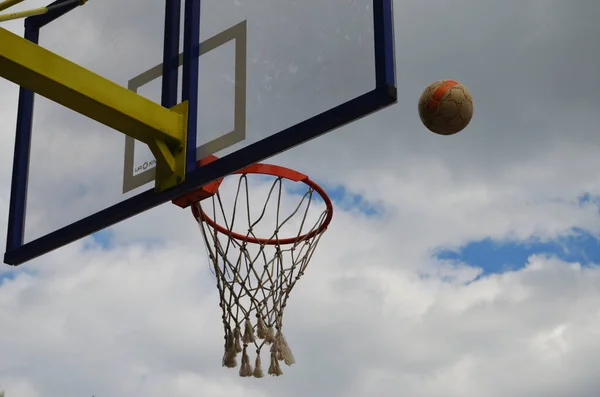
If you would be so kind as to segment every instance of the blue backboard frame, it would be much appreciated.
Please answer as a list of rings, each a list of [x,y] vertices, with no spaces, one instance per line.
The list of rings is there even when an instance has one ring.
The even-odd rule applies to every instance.
[[[376,84],[374,89],[369,92],[230,154],[197,169],[195,156],[198,94],[200,13],[201,0],[185,0],[184,19],[184,51],[182,100],[189,100],[188,131],[187,176],[183,183],[170,190],[158,193],[151,189],[30,242],[24,243],[28,172],[32,130],[34,93],[21,87],[19,98],[6,252],[4,256],[4,263],[16,266],[145,211],[172,200],[192,190],[254,163],[259,162],[370,114],[397,102],[392,0],[373,0],[374,36]],[[177,102],[178,60],[181,0],[166,0],[162,105],[166,107],[173,107]],[[25,39],[38,43],[41,28],[68,12],[75,7],[66,7],[53,13],[27,18],[25,22]],[[51,4],[58,4],[67,0],[58,0]]]

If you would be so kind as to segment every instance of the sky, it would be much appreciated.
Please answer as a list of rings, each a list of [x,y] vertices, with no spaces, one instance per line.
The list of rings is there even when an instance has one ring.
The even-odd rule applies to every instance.
[[[51,397],[214,396],[221,397],[324,396],[502,397],[507,396],[594,397],[600,389],[596,368],[600,359],[600,181],[599,91],[600,3],[595,0],[460,0],[394,1],[398,92],[398,104],[268,160],[309,175],[329,192],[335,203],[335,216],[304,275],[293,290],[285,314],[285,334],[297,361],[279,378],[247,379],[221,366],[223,334],[217,291],[197,224],[188,211],[166,204],[16,268],[4,265],[0,271],[0,388],[9,397]],[[270,11],[294,17],[263,32],[259,46],[249,33],[249,61],[248,139],[255,139],[262,127],[275,129],[338,98],[336,87],[361,88],[365,59],[346,59],[343,54],[356,54],[349,45],[364,50],[364,0],[340,1],[352,22],[344,25],[349,44],[335,37],[308,46],[339,49],[322,53],[347,66],[332,84],[315,95],[329,69],[303,71],[312,62],[294,46],[276,55],[295,58],[289,64],[275,63],[264,40],[290,40],[329,33],[320,22],[331,14],[312,12],[324,1],[305,2],[286,13],[285,2],[205,1],[205,37],[238,22],[241,17],[266,18]],[[119,199],[124,138],[41,99],[36,104],[33,152],[30,238]],[[47,47],[121,83],[161,61],[155,44],[162,34],[159,5],[137,7],[139,0],[118,7],[115,0],[96,5],[93,0],[48,29]],[[416,107],[420,93],[430,82],[450,78],[466,84],[474,98],[475,115],[467,129],[452,137],[437,136],[421,126]],[[0,89],[0,246],[5,245],[18,87],[2,79]],[[206,61],[215,75],[210,95],[230,70]],[[226,113],[218,113],[206,124],[218,129],[232,121]],[[309,77],[316,79],[302,91],[289,90]],[[21,35],[22,21],[1,25]],[[32,8],[45,3],[31,0],[20,8]],[[253,73],[264,73],[264,80],[252,79]]]

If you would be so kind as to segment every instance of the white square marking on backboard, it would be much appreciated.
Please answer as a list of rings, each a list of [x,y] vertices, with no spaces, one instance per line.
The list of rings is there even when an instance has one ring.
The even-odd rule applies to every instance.
[[[224,149],[244,140],[246,136],[246,53],[247,49],[246,20],[204,41],[200,45],[199,57],[206,54],[231,42],[235,42],[234,48],[233,105],[233,126],[232,130],[198,146],[196,150],[196,159],[200,159]],[[155,161],[153,157],[148,155],[149,150],[137,149],[133,138],[126,136],[125,141],[124,167],[123,178],[123,194],[153,181],[155,177]],[[135,77],[128,82],[128,88],[137,93],[144,85],[153,84],[162,76],[162,64],[160,64]],[[183,54],[179,55],[179,66],[183,65]]]

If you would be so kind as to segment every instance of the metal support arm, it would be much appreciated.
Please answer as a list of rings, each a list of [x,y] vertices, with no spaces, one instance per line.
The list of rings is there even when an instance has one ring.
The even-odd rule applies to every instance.
[[[0,76],[49,99],[147,144],[157,160],[156,191],[162,191],[183,182],[185,175],[185,165],[187,122],[187,102],[183,102],[170,110],[50,51],[0,27]]]
[[[45,14],[49,12],[54,11],[61,8],[68,7],[73,5],[77,5],[81,6],[87,2],[87,0],[67,0],[62,3],[23,11],[16,12],[5,14],[0,14],[0,22],[18,19],[33,16]],[[7,9],[13,6],[22,2],[24,0],[6,0],[0,3],[0,11]]]

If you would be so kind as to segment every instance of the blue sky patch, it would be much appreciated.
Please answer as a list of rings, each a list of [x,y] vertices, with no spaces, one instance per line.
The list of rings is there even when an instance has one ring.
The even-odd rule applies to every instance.
[[[114,245],[113,241],[114,237],[114,233],[110,229],[106,229],[92,234],[89,239],[84,242],[84,249],[91,249],[99,247],[103,249],[111,249]]]
[[[382,205],[377,203],[372,202],[366,199],[363,195],[349,191],[346,187],[341,185],[333,186],[318,184],[323,188],[330,198],[334,205],[334,209],[340,209],[344,211],[357,211],[367,216],[378,216],[383,214],[384,210]],[[304,194],[306,190],[305,186],[293,184],[286,185],[288,193],[295,194]],[[315,200],[320,200],[319,195],[313,196]]]
[[[495,241],[489,238],[483,240],[472,242],[456,250],[440,250],[434,255],[437,259],[463,263],[470,266],[484,269],[482,275],[502,273],[508,271],[521,269],[525,266],[529,257],[536,254],[543,254],[556,257],[564,261],[581,263],[583,266],[600,263],[600,241],[592,235],[581,229],[573,229],[571,235],[544,242],[535,240],[527,241]]]
[[[21,267],[15,267],[9,270],[7,270],[0,272],[0,286],[5,282],[14,280],[19,274],[28,274],[33,276],[37,273],[35,271],[28,269],[24,266],[19,266]]]
[[[356,210],[368,216],[375,216],[380,215],[384,212],[382,206],[369,201],[359,194],[351,192],[343,186],[340,185],[335,187],[329,186],[325,186],[323,187],[333,202],[335,206],[343,210],[348,211]]]

